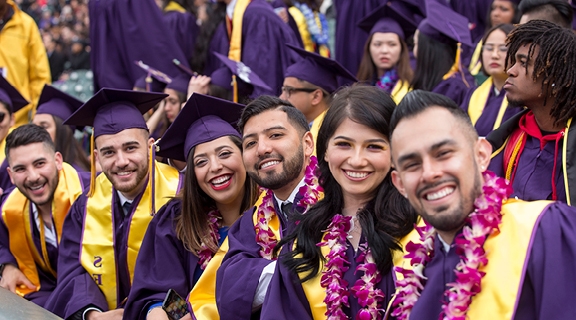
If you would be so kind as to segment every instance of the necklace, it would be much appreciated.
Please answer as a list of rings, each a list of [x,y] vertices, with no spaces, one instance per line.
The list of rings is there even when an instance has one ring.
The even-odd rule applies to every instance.
[[[211,210],[207,215],[209,229],[210,240],[214,243],[218,244],[220,240],[220,235],[218,231],[218,220],[222,218],[218,210]],[[208,246],[204,240],[201,244],[201,248],[198,252],[198,256],[199,258],[198,263],[203,271],[204,270],[212,258],[214,253]]]
[[[256,241],[261,248],[259,253],[261,257],[269,260],[273,260],[272,254],[275,247],[278,242],[274,233],[269,226],[270,221],[275,215],[274,198],[272,190],[265,189],[266,194],[263,198],[262,202],[257,209],[257,222],[255,227],[256,237]],[[323,190],[319,184],[316,172],[318,168],[317,164],[317,160],[315,156],[311,156],[310,162],[305,171],[304,184],[298,191],[301,199],[295,205],[295,210],[303,213],[307,212],[310,207],[318,201]]]
[[[454,271],[456,275],[456,281],[447,284],[448,288],[444,294],[448,299],[443,304],[440,319],[464,319],[474,296],[481,291],[481,280],[485,273],[478,269],[489,262],[483,246],[488,236],[498,231],[502,216],[501,211],[502,203],[513,192],[510,183],[506,179],[498,177],[490,171],[483,172],[484,182],[481,195],[475,200],[474,205],[475,210],[469,215],[462,233],[455,238],[456,251],[461,259]],[[396,267],[395,270],[403,275],[404,279],[395,282],[398,289],[393,306],[397,307],[392,314],[399,319],[408,319],[412,310],[424,288],[423,282],[426,278],[423,274],[424,268],[434,255],[434,240],[437,232],[426,222],[425,226],[416,228],[420,236],[421,243],[417,244],[411,242],[407,244],[405,258],[410,260],[412,270]]]
[[[322,242],[318,243],[317,246],[328,246],[330,251],[326,258],[327,260],[321,278],[320,284],[326,291],[326,298],[323,300],[327,307],[326,315],[328,319],[349,319],[342,309],[345,306],[349,307],[349,300],[350,292],[358,299],[358,303],[362,307],[356,315],[356,319],[378,319],[383,310],[380,306],[384,299],[384,294],[381,289],[376,288],[382,277],[374,261],[371,251],[366,242],[359,246],[360,253],[357,259],[358,262],[363,261],[356,267],[356,273],[364,271],[364,275],[357,280],[350,290],[348,290],[348,283],[343,277],[344,273],[349,269],[350,262],[346,260],[346,253],[348,245],[345,239],[352,228],[352,217],[338,214],[333,217]]]

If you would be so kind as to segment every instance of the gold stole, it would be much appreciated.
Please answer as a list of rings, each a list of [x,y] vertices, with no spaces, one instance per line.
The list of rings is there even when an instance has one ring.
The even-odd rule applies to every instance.
[[[94,195],[87,199],[81,252],[80,257],[81,264],[99,286],[107,300],[110,309],[116,309],[119,304],[117,300],[117,277],[114,247],[114,238],[115,232],[113,220],[113,210],[117,209],[113,202],[115,189],[103,173],[96,178]],[[131,283],[134,275],[134,269],[138,253],[145,233],[152,216],[151,208],[153,203],[158,209],[175,196],[179,183],[179,172],[170,166],[154,161],[155,168],[149,168],[154,171],[154,182],[152,187],[148,186],[145,190],[130,218],[130,228],[128,232],[127,251],[127,262]],[[153,195],[152,189],[156,189]]]
[[[242,39],[242,30],[243,18],[245,11],[251,0],[238,0],[235,6],[231,23],[227,28],[229,32],[230,40],[230,45],[229,49],[228,58],[232,60],[237,62],[241,61]],[[238,87],[235,74],[233,77],[233,101],[238,103]],[[230,20],[225,20],[228,22]]]
[[[220,318],[217,308],[215,298],[215,293],[216,277],[217,271],[221,264],[223,259],[229,248],[228,238],[225,238],[219,249],[210,261],[203,273],[194,286],[188,297],[188,301],[192,307],[195,319],[210,319],[214,320]]]
[[[472,302],[467,313],[467,319],[484,319],[488,313],[493,319],[511,319],[515,311],[516,302],[521,292],[521,279],[525,272],[524,267],[530,244],[538,220],[543,210],[553,201],[540,201],[528,202],[512,199],[504,203],[502,210],[503,215],[499,233],[489,237],[484,244],[484,248],[488,256],[488,264],[479,270],[487,273],[481,281],[482,288],[480,293],[473,297]]]
[[[187,11],[181,5],[174,1],[170,1],[164,9],[164,12],[176,11],[181,13],[185,13]]]
[[[219,319],[219,316],[216,304],[215,296],[216,276],[217,271],[221,264],[224,256],[228,252],[229,248],[228,237],[222,243],[219,249],[212,258],[201,276],[195,284],[188,297],[188,301],[192,307],[194,315],[196,319]],[[254,215],[257,215],[257,209],[266,193],[262,192],[255,205],[256,209]]]
[[[477,45],[473,54],[471,58],[471,61],[469,65],[469,70],[471,74],[475,76],[476,75],[480,72],[482,67],[481,56],[482,51],[483,43],[481,40]]]
[[[487,103],[489,95],[493,85],[493,78],[489,77],[483,84],[474,91],[470,99],[468,110],[469,115],[473,125],[475,125],[482,113]],[[494,124],[493,129],[497,129],[500,125],[503,119],[506,110],[508,106],[508,101],[506,97],[504,97]]]
[[[46,272],[51,273],[56,279],[56,273],[51,266],[46,246],[44,235],[44,225],[41,216],[39,229],[42,252],[38,252],[36,245],[34,243],[32,233],[32,226],[35,222],[31,216],[30,209],[30,202],[17,188],[7,197],[2,210],[3,219],[9,232],[10,250],[16,259],[19,268],[30,281],[36,286],[36,290],[30,289],[24,286],[16,288],[16,293],[22,296],[40,290],[40,281],[36,265]],[[78,196],[82,193],[82,184],[76,170],[67,163],[63,163],[62,168],[59,172],[59,182],[54,194],[54,199],[52,203],[52,215],[57,235],[57,241],[60,242],[64,220],[67,214],[69,209]]]
[[[310,131],[313,137],[314,144],[316,145],[319,130],[322,123],[326,114],[327,110],[325,110],[313,120],[312,127],[311,125]],[[311,155],[316,156],[316,148],[314,148],[313,154]]]
[[[410,91],[409,84],[408,82],[405,82],[401,80],[398,80],[393,89],[391,93],[391,96],[396,104],[399,104],[406,94]]]

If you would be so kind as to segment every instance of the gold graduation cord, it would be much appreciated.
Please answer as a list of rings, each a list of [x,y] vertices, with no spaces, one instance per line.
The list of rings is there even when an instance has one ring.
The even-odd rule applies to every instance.
[[[571,199],[569,189],[568,171],[567,168],[567,152],[569,128],[570,128],[572,120],[572,118],[571,118],[569,119],[568,119],[564,133],[564,141],[562,149],[562,161],[563,175],[565,186],[566,198],[568,206],[569,205],[571,205]]]
[[[474,91],[470,99],[468,111],[471,120],[473,125],[476,125],[477,121],[481,116],[488,101],[489,96],[492,89],[493,83],[493,78],[489,77],[483,84]],[[503,118],[508,106],[508,101],[506,97],[504,97],[501,104],[496,118],[493,126],[493,130],[498,128],[502,122]]]
[[[512,174],[515,163],[519,155],[521,147],[522,146],[524,142],[525,136],[526,135],[524,131],[522,131],[519,136],[516,142],[515,143],[511,156],[508,162],[506,167],[505,178],[511,182],[512,182]]]
[[[456,57],[454,63],[451,67],[449,71],[444,75],[442,79],[445,80],[449,78],[457,72],[459,71],[460,60],[461,52],[461,44],[459,43],[457,44],[457,48]]]

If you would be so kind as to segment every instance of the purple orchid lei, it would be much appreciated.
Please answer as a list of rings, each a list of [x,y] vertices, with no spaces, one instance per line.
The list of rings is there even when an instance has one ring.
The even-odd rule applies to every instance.
[[[511,184],[506,179],[498,177],[490,171],[483,172],[484,182],[481,195],[474,202],[475,211],[467,217],[467,223],[462,233],[455,238],[456,252],[462,257],[455,269],[456,281],[447,284],[448,288],[444,293],[448,300],[442,307],[443,311],[439,318],[446,320],[450,319],[465,320],[468,309],[473,297],[481,291],[481,281],[485,273],[478,270],[483,266],[487,265],[488,260],[483,246],[488,236],[498,231],[502,216],[501,212],[502,202],[506,200],[512,192]],[[436,231],[426,222],[425,226],[416,228],[420,236],[421,243],[417,244],[411,242],[407,244],[406,249],[408,253],[405,258],[410,260],[412,270],[396,267],[395,269],[403,275],[404,279],[395,282],[398,289],[393,306],[397,307],[392,314],[401,320],[408,318],[424,287],[423,282],[426,278],[423,274],[425,266],[432,258],[434,254],[434,242]]]
[[[219,223],[217,222],[222,218],[218,210],[213,210],[208,213],[208,221],[210,238],[215,242],[213,243],[218,243],[220,239],[220,235],[218,232],[218,227]],[[211,249],[207,246],[204,240],[201,244],[201,248],[198,252],[199,259],[198,264],[200,264],[200,268],[203,270],[205,269],[212,258],[214,254]]]
[[[326,291],[326,298],[323,300],[327,307],[326,315],[328,319],[346,319],[348,318],[342,309],[343,305],[349,307],[349,302],[350,290],[357,299],[361,307],[355,318],[360,320],[379,319],[383,309],[378,307],[384,300],[384,294],[381,289],[376,288],[382,277],[377,267],[367,243],[364,243],[359,246],[360,253],[356,260],[359,264],[355,272],[363,271],[364,275],[356,281],[352,288],[348,291],[348,282],[343,279],[343,275],[349,268],[349,263],[346,258],[347,243],[346,238],[351,226],[350,222],[352,217],[338,214],[333,217],[323,241],[316,246],[328,246],[330,251],[326,258],[327,260],[321,278],[321,285]]]
[[[261,257],[269,260],[273,260],[272,254],[275,247],[278,242],[273,232],[269,227],[269,222],[275,214],[273,191],[265,189],[266,193],[258,209],[257,215],[257,223],[255,227],[256,235],[256,241],[261,248],[259,253]],[[320,194],[323,190],[319,184],[318,179],[315,173],[318,169],[316,156],[311,156],[309,165],[306,168],[304,180],[305,184],[297,191],[301,196],[300,200],[295,204],[299,212],[305,212],[320,199]]]

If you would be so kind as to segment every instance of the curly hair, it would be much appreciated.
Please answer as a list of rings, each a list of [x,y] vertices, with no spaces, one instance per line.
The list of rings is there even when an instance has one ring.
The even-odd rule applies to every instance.
[[[576,115],[576,69],[576,35],[570,30],[559,26],[551,22],[542,20],[532,20],[515,28],[509,35],[506,42],[508,49],[505,69],[508,70],[509,66],[516,63],[516,53],[521,46],[529,45],[528,62],[534,58],[532,77],[534,81],[542,77],[542,93],[545,105],[548,99],[554,99],[550,114],[557,125],[565,122]],[[536,49],[540,50],[534,55]]]

